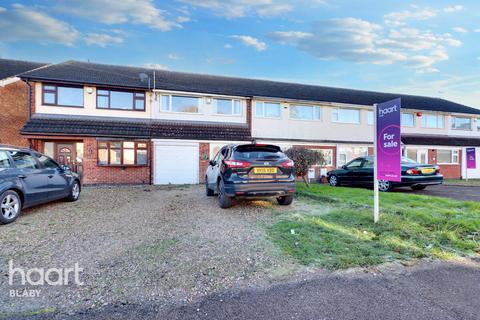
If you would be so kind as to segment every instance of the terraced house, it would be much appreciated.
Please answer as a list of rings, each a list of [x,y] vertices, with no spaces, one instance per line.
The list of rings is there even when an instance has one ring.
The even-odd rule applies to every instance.
[[[419,161],[439,164],[444,174],[450,178],[466,177],[464,147],[480,147],[480,110],[441,99],[425,97],[353,90],[259,80],[192,74],[150,69],[69,61],[50,65],[20,74],[30,90],[30,117],[21,131],[34,147],[81,172],[84,184],[202,183],[208,162],[224,144],[253,142],[278,144],[284,148],[299,145],[322,152],[328,163],[323,167],[317,166],[314,171],[317,178],[328,169],[341,165],[355,157],[373,152],[373,104],[400,97],[402,101],[402,138],[404,154]],[[468,177],[480,177],[480,169],[469,169]]]

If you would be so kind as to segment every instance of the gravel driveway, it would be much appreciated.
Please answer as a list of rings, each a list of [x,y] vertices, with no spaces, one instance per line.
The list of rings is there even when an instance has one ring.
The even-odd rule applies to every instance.
[[[82,310],[110,305],[152,302],[169,304],[188,302],[207,294],[226,288],[254,286],[280,279],[302,270],[301,266],[283,256],[265,237],[263,225],[273,218],[272,212],[290,210],[267,201],[261,201],[242,203],[228,210],[219,209],[215,198],[206,198],[203,186],[163,187],[149,187],[136,187],[84,188],[81,198],[77,203],[58,202],[27,210],[15,223],[0,227],[0,318],[32,312],[65,312]],[[20,285],[17,279],[13,287],[8,284],[8,262],[12,258],[15,267],[32,268],[73,267],[76,262],[85,270],[81,273],[82,285],[28,287]],[[10,289],[41,289],[40,298],[10,297]],[[294,206],[300,210],[304,204],[299,201]]]

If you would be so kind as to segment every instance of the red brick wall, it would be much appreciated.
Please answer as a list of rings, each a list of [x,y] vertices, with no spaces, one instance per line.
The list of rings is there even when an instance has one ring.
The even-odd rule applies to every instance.
[[[28,86],[22,81],[18,81],[0,88],[0,113],[1,117],[0,134],[0,143],[28,147],[29,143],[27,138],[21,136],[20,131],[28,118]]]
[[[205,174],[207,167],[208,169],[210,154],[210,144],[208,143],[200,143],[199,146],[199,182],[204,184],[205,180]]]
[[[150,166],[140,167],[106,167],[98,166],[97,161],[98,154],[97,149],[97,142],[95,138],[84,138],[83,180],[83,184],[150,184]],[[151,153],[149,150],[149,156]]]

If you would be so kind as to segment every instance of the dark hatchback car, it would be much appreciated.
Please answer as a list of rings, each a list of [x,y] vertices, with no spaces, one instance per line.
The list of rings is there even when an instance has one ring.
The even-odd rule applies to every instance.
[[[75,201],[79,199],[81,188],[80,181],[78,175],[70,171],[68,167],[62,167],[53,160],[47,156],[31,150],[0,145],[0,224],[7,224],[13,222],[20,214],[22,209],[48,202],[61,199],[65,199],[69,201]]]
[[[227,208],[231,206],[233,198],[242,199],[250,199],[275,197],[280,205],[288,205],[292,203],[295,190],[295,176],[294,163],[281,151],[280,147],[272,145],[250,144],[244,145],[229,145],[222,148],[210,163],[206,171],[206,192],[207,196],[212,196],[217,192],[219,204],[221,208]]]
[[[443,177],[438,166],[425,164],[420,164],[406,157],[402,157],[401,162],[401,182],[391,182],[383,180],[379,181],[379,190],[385,192],[389,191],[396,187],[410,187],[414,190],[420,190],[424,189],[429,185],[437,185],[443,183]],[[358,157],[340,168],[328,172],[327,176],[330,186],[347,185],[373,186],[373,180],[374,157]]]

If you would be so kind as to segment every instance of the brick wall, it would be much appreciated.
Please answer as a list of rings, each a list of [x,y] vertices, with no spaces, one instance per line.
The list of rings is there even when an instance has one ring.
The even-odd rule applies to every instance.
[[[97,161],[98,152],[97,151],[97,142],[95,138],[84,138],[83,180],[83,184],[150,184],[150,166],[140,167],[106,167],[98,166]],[[152,154],[149,150],[149,156]]]
[[[22,81],[17,81],[4,87],[0,87],[0,112],[2,119],[0,127],[0,143],[28,147],[29,143],[27,138],[21,136],[20,131],[28,118],[28,86]]]
[[[204,183],[205,181],[205,174],[207,167],[208,169],[210,154],[210,144],[208,143],[200,143],[199,146],[199,183]]]

